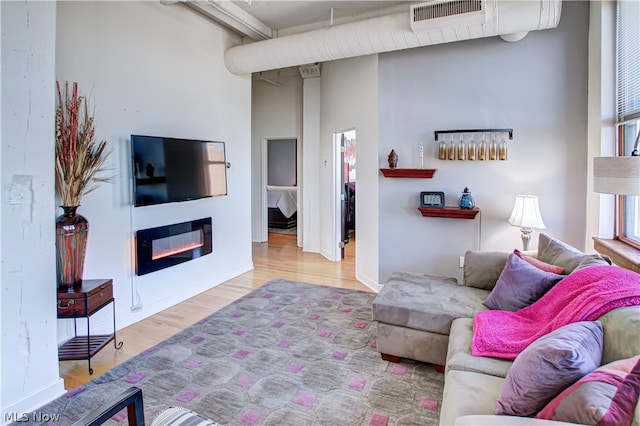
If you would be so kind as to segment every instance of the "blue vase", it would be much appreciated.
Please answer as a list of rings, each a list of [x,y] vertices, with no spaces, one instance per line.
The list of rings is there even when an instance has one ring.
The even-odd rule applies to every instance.
[[[459,200],[459,207],[463,209],[473,209],[475,205],[475,203],[473,198],[470,192],[466,186]]]

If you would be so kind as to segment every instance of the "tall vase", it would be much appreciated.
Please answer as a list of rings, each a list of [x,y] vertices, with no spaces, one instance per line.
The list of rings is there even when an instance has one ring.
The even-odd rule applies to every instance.
[[[82,279],[88,232],[88,221],[82,216],[76,213],[78,206],[61,206],[64,213],[56,218],[56,261],[57,283],[58,288],[69,291],[73,291],[75,285],[81,284]]]

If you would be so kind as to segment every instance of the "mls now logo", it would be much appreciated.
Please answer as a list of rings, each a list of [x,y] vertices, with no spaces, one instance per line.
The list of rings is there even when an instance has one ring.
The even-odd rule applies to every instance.
[[[59,421],[61,414],[49,414],[45,413],[37,412],[32,413],[30,418],[29,413],[18,413],[14,412],[12,413],[4,413],[4,419],[3,419],[5,423],[20,422],[26,422],[31,420],[37,422],[52,422]]]
[[[29,420],[28,413],[15,413],[7,412],[5,413],[4,414],[4,422],[8,423],[15,422],[25,422]]]

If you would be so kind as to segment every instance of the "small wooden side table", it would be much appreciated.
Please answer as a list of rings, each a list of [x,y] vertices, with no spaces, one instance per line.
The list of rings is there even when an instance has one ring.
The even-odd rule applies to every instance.
[[[74,336],[58,348],[59,360],[88,360],[89,375],[94,373],[91,364],[91,358],[111,341],[113,341],[115,349],[120,349],[123,345],[122,341],[117,344],[116,335],[115,312],[115,301],[113,297],[113,284],[112,279],[95,279],[91,280],[83,280],[80,286],[76,286],[70,291],[63,289],[58,289],[57,296],[57,319],[74,319]],[[112,305],[113,319],[113,332],[105,335],[91,335],[90,326],[90,316],[109,305]],[[87,335],[79,336],[77,332],[77,318],[86,318],[87,326]]]

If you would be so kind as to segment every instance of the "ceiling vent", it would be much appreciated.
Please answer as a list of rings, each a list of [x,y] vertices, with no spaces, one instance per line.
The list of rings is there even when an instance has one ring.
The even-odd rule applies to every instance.
[[[438,28],[465,25],[471,26],[484,24],[486,20],[485,4],[487,0],[455,0],[453,1],[433,1],[426,3],[415,4],[410,6],[410,27],[415,32],[432,30]]]
[[[315,63],[311,64],[307,64],[299,66],[299,68],[300,74],[303,79],[308,78],[313,78],[320,77],[320,63]]]

